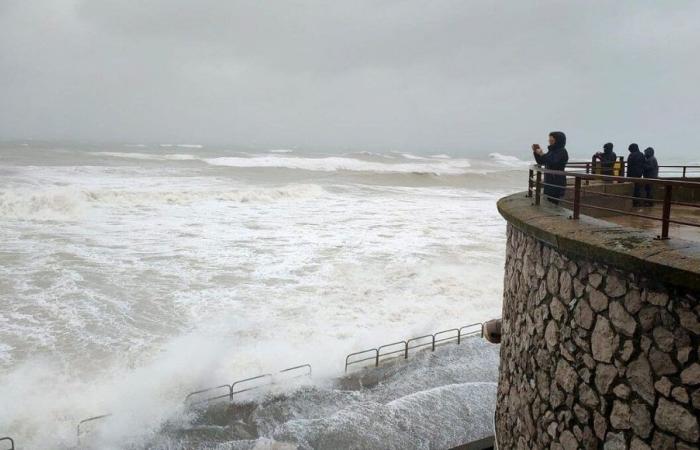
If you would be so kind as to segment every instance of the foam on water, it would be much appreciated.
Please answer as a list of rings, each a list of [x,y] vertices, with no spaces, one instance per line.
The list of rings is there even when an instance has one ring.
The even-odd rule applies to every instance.
[[[382,173],[421,173],[451,175],[459,175],[467,173],[466,169],[472,165],[466,160],[455,160],[448,162],[402,163],[381,163],[345,157],[304,158],[298,157],[271,156],[259,156],[250,158],[234,157],[220,157],[203,159],[210,165],[246,168],[279,168],[326,172],[345,171],[352,171]],[[416,156],[411,159],[420,159]]]
[[[122,157],[93,149],[53,152],[23,149],[2,154],[0,186],[0,296],[0,404],[1,431],[22,440],[22,448],[55,448],[73,443],[77,420],[109,411],[125,418],[110,422],[111,443],[133,433],[151,435],[178,412],[186,391],[308,362],[322,379],[342,372],[344,354],[395,340],[499,316],[504,246],[504,225],[495,208],[495,199],[512,188],[476,190],[437,178],[417,187],[414,178],[386,178],[387,166],[407,171],[426,166],[448,173],[469,168],[467,160],[382,163],[349,157],[294,157],[263,154],[245,158],[223,154],[206,156],[235,165],[190,164],[161,150]],[[268,159],[289,171],[270,176],[254,169]],[[344,166],[367,172],[360,180],[347,175]],[[434,388],[416,385],[414,392]]]

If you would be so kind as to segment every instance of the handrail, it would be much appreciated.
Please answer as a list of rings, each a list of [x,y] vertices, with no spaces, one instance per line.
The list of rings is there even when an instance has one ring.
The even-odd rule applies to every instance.
[[[231,384],[223,384],[215,387],[207,388],[191,392],[185,397],[185,403],[192,405],[204,403],[214,400],[228,397],[231,402],[235,394],[246,392],[264,387],[276,383],[274,375],[269,373],[259,375],[235,381]],[[287,373],[304,368],[308,369],[305,373],[292,377],[286,377],[285,381],[304,376],[312,377],[312,366],[309,364],[303,364],[283,369],[276,373],[280,374]],[[206,398],[195,401],[190,401],[191,398],[197,395],[223,388],[228,388],[228,393]],[[234,390],[234,386],[260,379],[267,379],[266,383],[238,390]]]
[[[437,332],[433,335],[433,350],[435,349],[435,345],[440,342],[450,341],[455,339],[460,340],[460,333],[458,328],[453,328],[455,329],[450,329]],[[443,334],[450,333],[451,332],[457,332],[457,335],[453,337],[449,337],[441,339],[437,339],[437,336]]]
[[[434,351],[434,335],[430,334],[425,335],[416,337],[406,340],[405,358],[409,357],[408,356],[408,351],[411,349],[423,347],[430,345]],[[431,338],[431,341],[428,343],[419,344],[411,347],[409,344],[414,341],[419,341],[426,338]]]
[[[220,396],[210,397],[210,398],[199,400],[202,402],[213,400],[220,398],[228,397],[232,397],[233,393],[231,385],[227,384],[222,385],[210,388],[200,390],[189,393],[185,398],[185,403],[193,396],[204,393],[223,388],[225,387],[228,388],[228,393]]]
[[[108,414],[104,414],[96,416],[81,420],[77,425],[76,428],[76,436],[78,445],[80,445],[81,430],[81,426],[86,423],[89,422],[106,418],[112,416],[112,415],[113,414],[109,413]]]
[[[464,337],[470,337],[478,335],[484,336],[484,323],[473,323],[461,327],[444,330],[439,331],[435,333],[411,338],[407,340],[398,341],[375,348],[360,351],[348,354],[345,360],[345,373],[347,373],[349,366],[360,363],[373,360],[375,367],[378,367],[382,356],[393,355],[404,352],[404,359],[407,359],[409,355],[409,350],[430,346],[432,351],[435,351],[437,344],[443,342],[455,341],[459,345]],[[397,350],[389,352],[381,353],[382,349],[398,345],[403,343],[404,347],[403,350]],[[430,337],[430,341],[421,344],[411,345],[412,342],[423,340]],[[351,360],[352,357],[368,354],[373,353],[373,356]],[[449,333],[456,333],[456,336],[445,337],[440,339],[436,337]],[[463,330],[476,327],[479,326],[478,330],[471,331],[463,333]]]
[[[579,220],[582,207],[652,220],[661,221],[661,234],[656,238],[662,240],[669,239],[669,232],[670,224],[675,224],[696,227],[700,227],[700,223],[692,222],[671,218],[671,209],[672,205],[691,207],[700,207],[700,204],[695,204],[673,200],[673,189],[684,188],[700,189],[700,182],[658,178],[642,178],[595,174],[547,169],[536,164],[530,166],[528,173],[528,197],[533,197],[533,186],[534,188],[534,205],[540,205],[542,196],[559,203],[570,205],[573,213],[571,219]],[[632,183],[638,188],[640,184],[663,187],[663,200],[653,199],[648,200],[657,203],[662,203],[662,216],[658,217],[582,202],[582,193],[626,199],[630,199],[636,202],[647,201],[645,198],[609,193],[591,191],[587,189],[582,189],[582,179],[587,183],[592,180],[598,180],[607,182]],[[542,182],[542,174],[562,176],[566,178],[574,177],[573,192],[573,201],[565,198],[554,198],[542,193],[543,187],[550,186],[567,189],[570,184],[562,185]]]
[[[0,437],[0,442],[4,441],[8,441],[10,446],[8,449],[4,449],[7,450],[15,450],[15,446],[14,441],[11,437],[7,436],[5,437]]]
[[[233,389],[236,385],[260,379],[268,379],[269,383],[268,384],[272,382],[272,374],[267,373],[256,376],[236,381],[231,384],[232,395],[235,394],[245,392],[259,388],[267,384],[262,385],[254,386],[250,388],[244,389],[237,391],[233,391]]]
[[[345,373],[349,365],[358,363],[370,360],[374,360],[378,359],[378,349],[374,348],[373,349],[369,349],[348,354],[345,361]],[[350,357],[368,353],[372,352],[376,355],[369,358],[360,359],[352,362],[348,362]]]
[[[405,349],[407,344],[407,342],[403,340],[397,341],[392,343],[383,345],[377,348],[376,366],[378,366],[381,356],[386,356],[398,353],[405,353]],[[399,345],[399,344],[403,344],[404,348],[400,350],[384,353],[382,355],[381,351],[383,348],[387,348],[392,347]]]
[[[279,373],[284,373],[303,368],[308,368],[308,372],[304,374],[297,376],[302,376],[306,375],[307,376],[311,376],[312,374],[312,366],[309,364],[302,364],[304,365],[300,365],[281,370]]]

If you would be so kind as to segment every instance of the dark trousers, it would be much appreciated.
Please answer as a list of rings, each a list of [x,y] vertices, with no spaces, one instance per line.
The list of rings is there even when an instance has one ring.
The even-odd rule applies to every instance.
[[[642,193],[643,185],[640,183],[634,183],[633,200],[633,206],[641,206],[642,204]]]

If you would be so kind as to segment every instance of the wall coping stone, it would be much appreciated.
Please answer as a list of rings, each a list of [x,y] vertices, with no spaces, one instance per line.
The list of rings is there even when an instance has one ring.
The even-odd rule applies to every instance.
[[[545,201],[539,206],[533,205],[533,200],[523,192],[511,195],[500,199],[497,204],[498,211],[512,226],[565,253],[611,265],[623,270],[650,275],[655,279],[678,286],[697,290],[700,285],[700,243],[674,238],[667,240],[656,240],[654,234],[644,230],[629,228],[584,215],[578,220],[569,220],[571,212]]]

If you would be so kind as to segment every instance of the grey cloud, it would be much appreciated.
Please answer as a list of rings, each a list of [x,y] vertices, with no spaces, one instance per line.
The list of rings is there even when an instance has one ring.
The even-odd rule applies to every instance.
[[[570,136],[571,149],[586,154],[610,139],[621,144],[633,140],[676,151],[698,141],[693,134],[699,116],[697,87],[700,5],[691,1],[674,3],[674,8],[654,2],[557,2],[426,1],[412,0],[335,2],[321,1],[260,2],[256,1],[179,0],[7,1],[0,3],[0,138],[66,138],[102,140],[180,141],[268,146],[295,146],[329,150],[360,148],[383,150],[479,152],[525,152],[532,141],[542,141],[550,129],[564,129]]]

